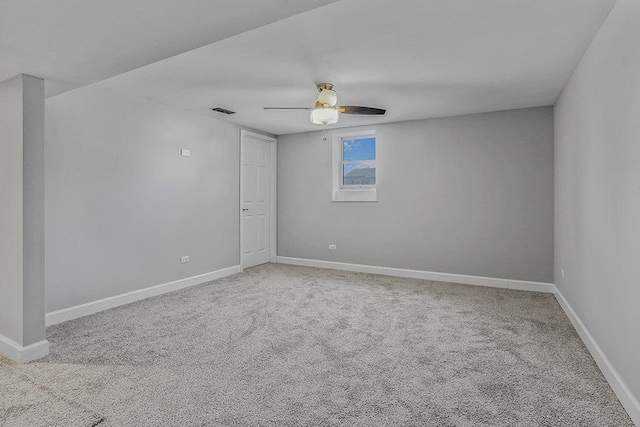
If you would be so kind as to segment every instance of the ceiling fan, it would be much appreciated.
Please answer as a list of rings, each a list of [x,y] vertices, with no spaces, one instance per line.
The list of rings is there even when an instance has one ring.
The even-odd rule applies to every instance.
[[[312,123],[323,125],[333,124],[338,123],[339,113],[357,115],[384,115],[386,110],[372,107],[354,106],[337,106],[337,92],[333,90],[333,84],[329,83],[318,83],[316,86],[320,93],[314,106],[310,108],[300,107],[264,107],[265,110],[309,110]]]

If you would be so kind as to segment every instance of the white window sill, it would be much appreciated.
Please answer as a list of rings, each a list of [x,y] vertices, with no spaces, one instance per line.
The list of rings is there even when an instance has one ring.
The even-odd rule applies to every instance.
[[[377,202],[377,189],[339,189],[333,191],[332,202]]]

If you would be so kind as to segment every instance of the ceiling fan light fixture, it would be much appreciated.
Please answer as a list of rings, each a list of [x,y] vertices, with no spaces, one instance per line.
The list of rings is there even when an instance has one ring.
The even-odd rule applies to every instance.
[[[334,124],[338,122],[339,115],[339,111],[334,108],[330,108],[318,107],[311,110],[311,122],[315,124],[321,125],[325,125]]]
[[[378,108],[359,106],[337,106],[338,99],[336,91],[333,90],[333,84],[329,83],[319,83],[315,86],[320,93],[317,100],[312,108],[300,107],[264,107],[265,110],[310,110],[310,119],[312,123],[319,125],[329,125],[338,123],[340,114],[375,116],[384,115],[386,110]]]

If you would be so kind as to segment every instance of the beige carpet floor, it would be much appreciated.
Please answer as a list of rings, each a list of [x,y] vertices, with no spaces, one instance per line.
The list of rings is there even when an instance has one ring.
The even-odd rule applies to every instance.
[[[54,391],[39,381],[35,380],[21,370],[18,365],[0,355],[0,426],[28,426],[33,427],[66,426],[92,427],[101,424],[103,418],[84,407],[74,400]]]
[[[48,358],[15,369],[65,401],[28,395],[3,375],[0,379],[0,391],[11,394],[10,403],[40,406],[39,412],[58,411],[56,407],[70,401],[105,419],[99,426],[582,426],[629,426],[633,425],[552,295],[281,265],[266,264],[227,278],[125,306],[47,328],[52,353]],[[5,401],[1,400],[5,415],[13,410]]]

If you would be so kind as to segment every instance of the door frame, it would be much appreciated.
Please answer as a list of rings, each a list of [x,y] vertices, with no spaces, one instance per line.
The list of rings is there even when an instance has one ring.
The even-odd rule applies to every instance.
[[[240,271],[244,270],[242,243],[244,234],[242,217],[243,189],[243,167],[242,163],[243,147],[243,142],[248,139],[252,139],[270,143],[269,156],[270,195],[270,209],[269,207],[270,223],[269,262],[273,263],[277,263],[277,205],[277,138],[246,130],[242,128],[240,133],[239,168],[239,213],[238,217],[240,230],[239,243]]]

